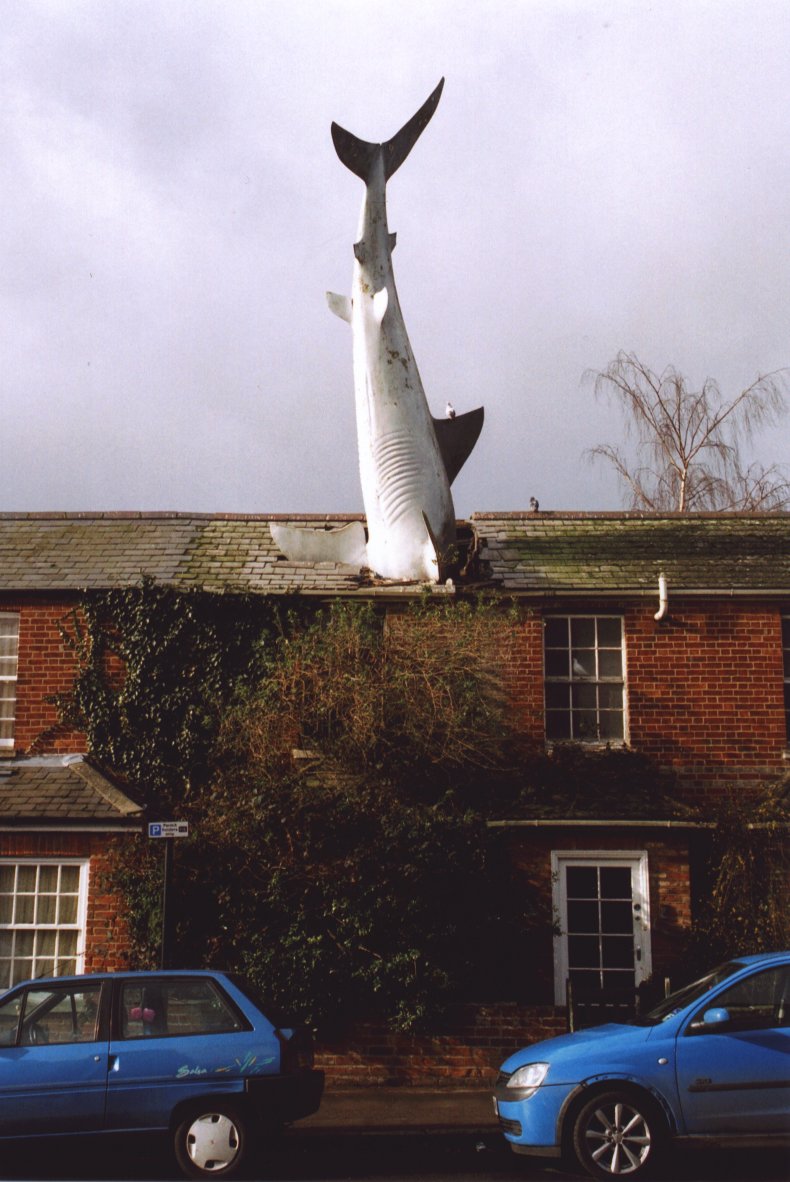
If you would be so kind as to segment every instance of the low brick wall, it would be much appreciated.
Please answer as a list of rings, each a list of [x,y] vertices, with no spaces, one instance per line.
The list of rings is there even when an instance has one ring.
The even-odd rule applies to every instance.
[[[325,1070],[328,1087],[387,1085],[466,1087],[490,1086],[503,1059],[522,1046],[566,1032],[565,1009],[549,1006],[523,1006],[516,1003],[453,1006],[440,1032],[429,1034],[401,1034],[379,1024],[361,1023],[342,1040],[317,1042],[316,1066]]]

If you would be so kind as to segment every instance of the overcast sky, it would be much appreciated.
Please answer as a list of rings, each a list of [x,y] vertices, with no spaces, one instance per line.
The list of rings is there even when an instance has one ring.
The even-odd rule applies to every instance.
[[[393,136],[445,75],[444,94],[430,126],[388,188],[389,224],[399,237],[394,263],[401,305],[431,409],[486,407],[484,434],[454,486],[456,512],[524,509],[535,494],[544,508],[618,508],[617,482],[582,461],[584,448],[620,437],[618,422],[581,379],[625,349],[657,371],[672,363],[697,384],[712,375],[732,394],[763,372],[790,364],[790,152],[790,0],[174,0],[2,0],[0,355],[0,510],[187,510],[207,512],[344,512],[361,510],[349,328],[328,312],[325,291],[349,292],[362,184],[336,158],[329,131],[332,119],[369,141]],[[756,456],[768,463],[787,459],[788,425],[759,441]]]

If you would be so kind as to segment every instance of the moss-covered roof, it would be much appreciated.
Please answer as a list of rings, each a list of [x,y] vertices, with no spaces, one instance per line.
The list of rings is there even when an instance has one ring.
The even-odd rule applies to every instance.
[[[672,592],[790,594],[790,514],[717,514],[561,513],[476,513],[471,520],[478,539],[478,558],[496,585],[515,593],[569,594],[603,592],[655,592],[659,573],[664,572]]]
[[[78,825],[105,830],[140,829],[143,809],[80,756],[47,756],[35,758],[0,761],[0,826],[12,824],[16,827],[35,827],[43,824],[67,827]]]
[[[672,591],[790,595],[790,514],[676,514],[545,512],[475,513],[465,528],[476,536],[465,576],[453,572],[457,585],[492,585],[513,594],[655,593],[659,571],[665,572]],[[293,563],[277,550],[269,526],[274,520],[308,528],[337,528],[359,516],[204,515],[180,513],[0,514],[0,592],[75,592],[134,584],[147,575],[166,584],[213,591],[322,596],[418,593],[416,584],[388,582],[335,563]]]

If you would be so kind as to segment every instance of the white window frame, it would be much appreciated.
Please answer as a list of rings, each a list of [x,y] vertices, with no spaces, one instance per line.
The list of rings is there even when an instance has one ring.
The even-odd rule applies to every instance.
[[[621,612],[584,612],[560,611],[548,613],[543,617],[544,634],[543,641],[544,728],[546,732],[546,741],[551,744],[568,742],[581,743],[587,746],[624,745],[628,742],[629,732],[626,649],[625,638],[625,618]],[[567,678],[548,674],[546,670],[546,626],[550,620],[568,620],[587,619],[595,620],[616,619],[620,624],[621,678],[573,676],[572,668]],[[622,737],[614,738],[599,737],[588,738],[571,733],[571,737],[553,738],[548,736],[548,719],[549,711],[546,699],[546,688],[551,685],[598,685],[617,684],[622,686]],[[573,713],[569,700],[570,727],[573,732]],[[599,650],[596,627],[596,639],[595,650],[597,667]],[[571,652],[569,633],[569,657]]]
[[[16,718],[16,685],[18,681],[18,661],[20,617],[19,613],[5,612],[0,612],[0,635],[16,638],[16,652],[10,657],[0,659],[0,682],[14,685],[13,697],[4,701],[11,703],[12,713],[3,720],[11,723],[11,735],[5,738],[0,735],[0,749],[13,748],[15,743],[14,733]],[[9,668],[13,668],[13,672],[8,672]]]
[[[587,867],[613,866],[620,867],[627,863],[637,871],[632,876],[632,903],[639,908],[639,915],[634,924],[634,956],[635,983],[637,987],[652,974],[652,965],[648,859],[647,850],[557,850],[551,852],[552,898],[554,925],[554,988],[556,1005],[564,1007],[566,1000],[566,983],[568,976],[568,951],[567,932],[562,929],[563,917],[568,913],[564,870],[568,865]]]
[[[12,984],[29,976],[36,976],[36,956],[34,939],[34,958],[30,973],[23,977],[14,977],[16,933],[77,932],[77,945],[75,957],[69,955],[67,959],[75,961],[75,973],[80,975],[84,970],[90,859],[60,857],[44,858],[4,857],[0,859],[0,867],[76,867],[79,871],[79,882],[77,896],[77,913],[74,923],[0,923],[0,933],[12,933],[11,964],[10,968]],[[13,898],[18,898],[18,873],[15,878]],[[59,970],[56,963],[55,969],[56,975],[63,975]],[[40,960],[52,958],[42,955]],[[3,980],[0,976],[0,989]],[[37,889],[36,896],[40,893]]]

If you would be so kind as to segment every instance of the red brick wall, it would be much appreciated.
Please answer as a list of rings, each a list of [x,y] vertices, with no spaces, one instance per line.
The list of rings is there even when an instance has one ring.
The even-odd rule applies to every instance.
[[[34,750],[38,753],[83,753],[86,749],[84,736],[59,725],[56,707],[46,698],[68,688],[74,677],[75,665],[74,656],[62,638],[59,626],[65,622],[71,607],[69,601],[31,597],[14,599],[3,598],[0,602],[0,610],[20,613],[19,642],[19,669],[17,687],[15,742],[17,751],[24,752]]]
[[[559,850],[646,851],[647,855],[653,977],[661,981],[666,976],[676,976],[681,966],[692,909],[689,859],[689,831],[596,826],[576,829],[568,827],[515,827],[509,830],[508,848],[513,869],[513,887],[529,897],[543,900],[547,924],[532,935],[528,948],[513,951],[524,959],[530,968],[524,972],[524,996],[528,1001],[549,1002],[554,998],[553,959],[553,934],[551,928],[552,884],[551,852]]]
[[[743,785],[784,771],[783,753],[788,744],[785,729],[780,609],[746,602],[670,602],[670,619],[657,625],[649,608],[630,610],[626,617],[628,689],[631,745],[662,763],[672,766],[680,773],[690,797],[704,799],[733,783]]]
[[[102,878],[107,868],[109,840],[125,841],[135,838],[113,838],[101,833],[44,833],[0,832],[0,858],[76,858],[89,859],[88,896],[87,900],[85,972],[100,971],[114,971],[128,967],[128,936],[117,898],[107,893],[102,883]]]
[[[556,1036],[567,1031],[565,1013],[551,1006],[524,1006],[513,1003],[455,1006],[447,1016],[446,1031],[440,1034],[419,1036],[397,1033],[377,1024],[360,1024],[349,1039],[317,1043],[316,1066],[326,1071],[329,1086],[405,1085],[472,1086],[490,1086],[502,1062],[517,1049],[529,1043]]]
[[[789,746],[785,730],[781,633],[781,607],[740,601],[670,599],[669,619],[659,624],[654,619],[655,603],[625,607],[624,611],[629,745],[677,772],[688,802],[700,802],[722,793],[730,785],[745,786],[785,771],[784,750]],[[516,714],[525,734],[542,743],[544,734],[543,705],[543,614],[600,612],[613,615],[622,609],[616,602],[570,603],[559,601],[541,609],[526,607],[505,666],[505,676],[514,693]]]

